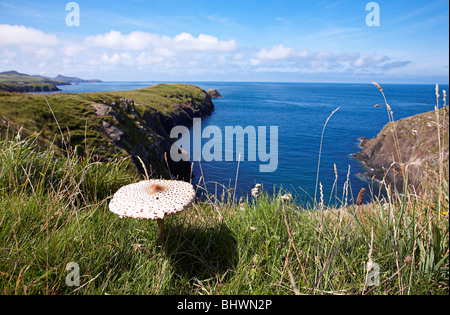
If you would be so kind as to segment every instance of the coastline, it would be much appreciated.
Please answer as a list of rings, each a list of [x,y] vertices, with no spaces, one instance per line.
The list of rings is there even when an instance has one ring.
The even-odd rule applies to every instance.
[[[383,127],[377,136],[371,139],[361,137],[360,151],[351,155],[366,167],[368,171],[364,176],[374,178],[380,182],[391,186],[399,191],[403,191],[406,182],[416,188],[419,188],[423,179],[430,176],[434,172],[438,172],[439,167],[438,163],[444,163],[448,169],[449,146],[448,142],[448,106],[437,111],[431,111],[411,116],[394,122],[394,126],[390,123]],[[438,142],[436,137],[440,134],[437,129],[436,116],[438,112],[440,116],[447,117],[439,126],[442,131],[442,141]],[[393,135],[392,128],[395,128],[395,138]]]
[[[191,162],[175,162],[170,159],[170,150],[174,140],[170,138],[170,129],[176,125],[191,127],[194,117],[206,117],[214,111],[214,105],[209,95],[202,89],[196,86],[183,84],[160,84],[142,89],[126,91],[77,93],[53,93],[45,96],[55,116],[48,115],[49,107],[44,105],[46,100],[39,94],[10,93],[5,91],[0,103],[0,117],[5,117],[0,123],[0,131],[4,131],[14,126],[21,127],[24,137],[40,132],[40,143],[47,146],[53,142],[63,151],[69,149],[64,146],[75,148],[80,155],[93,151],[99,161],[107,161],[113,157],[130,158],[139,173],[145,174],[141,159],[149,173],[166,178],[173,177],[190,181],[191,171]],[[61,132],[56,126],[54,118],[61,127]],[[56,133],[57,141],[53,140]]]

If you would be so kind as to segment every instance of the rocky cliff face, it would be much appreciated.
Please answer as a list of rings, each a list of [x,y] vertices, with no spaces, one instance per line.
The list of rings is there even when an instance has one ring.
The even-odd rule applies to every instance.
[[[12,92],[27,93],[51,92],[57,91],[61,91],[61,90],[51,83],[41,83],[27,84],[5,83],[0,83],[0,91]]]
[[[188,127],[192,126],[194,118],[199,118],[211,115],[214,110],[214,105],[209,95],[198,87],[190,86],[181,96],[178,92],[174,94],[164,94],[165,98],[176,99],[170,106],[170,111],[163,112],[148,104],[143,104],[129,98],[122,97],[117,100],[110,102],[104,100],[100,103],[92,104],[98,116],[103,117],[102,124],[103,131],[114,144],[127,152],[132,158],[138,170],[144,173],[141,160],[148,169],[156,175],[161,173],[161,170],[169,170],[172,176],[184,180],[189,180],[191,175],[191,163],[186,161],[174,162],[170,156],[170,150],[174,140],[170,138],[170,133],[173,127],[180,125]],[[190,89],[196,90],[191,95]],[[123,95],[128,95],[125,91]]]
[[[358,159],[366,164],[370,169],[367,175],[369,177],[375,177],[378,181],[383,181],[400,191],[404,191],[405,175],[408,175],[409,184],[419,187],[425,175],[438,170],[440,161],[439,154],[440,154],[438,137],[437,120],[435,111],[430,112],[421,114],[400,120],[395,123],[395,138],[393,134],[393,125],[390,123],[384,127],[380,133],[373,139],[362,138],[362,150],[353,155]],[[449,131],[448,108],[440,110],[441,153],[443,151],[443,160],[448,172],[449,154]],[[446,118],[443,122],[444,113]]]
[[[78,148],[80,154],[92,153],[98,161],[106,161],[112,157],[130,157],[139,172],[144,173],[142,163],[153,177],[176,177],[189,181],[191,173],[191,162],[175,162],[170,159],[170,151],[174,140],[170,138],[170,132],[173,127],[179,125],[191,127],[194,118],[201,118],[211,114],[215,108],[211,98],[203,89],[192,85],[180,84],[161,84],[142,89],[130,91],[47,95],[46,98],[53,111],[66,140],[72,149]],[[39,133],[43,143],[48,144],[53,143],[62,147],[60,131],[44,99],[41,95],[0,92],[0,133],[8,128],[21,127],[24,136]]]

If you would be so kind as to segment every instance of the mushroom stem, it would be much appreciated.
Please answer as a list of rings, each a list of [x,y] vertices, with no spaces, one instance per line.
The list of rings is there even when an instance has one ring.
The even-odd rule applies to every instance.
[[[159,235],[159,239],[162,244],[163,241],[165,228],[164,230],[164,219],[157,219],[158,229]]]

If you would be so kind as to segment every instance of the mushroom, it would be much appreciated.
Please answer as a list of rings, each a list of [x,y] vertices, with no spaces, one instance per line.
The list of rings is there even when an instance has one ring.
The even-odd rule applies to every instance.
[[[164,218],[178,213],[187,208],[193,201],[195,197],[195,191],[192,185],[186,182],[171,180],[146,180],[140,182],[128,185],[121,188],[115,193],[109,205],[110,211],[116,214],[121,218],[127,217],[132,218],[157,220],[160,241],[162,242],[164,235]]]

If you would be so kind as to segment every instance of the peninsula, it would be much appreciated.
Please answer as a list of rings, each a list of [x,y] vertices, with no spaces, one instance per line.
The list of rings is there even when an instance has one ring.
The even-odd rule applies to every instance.
[[[30,75],[11,70],[13,71],[0,72],[0,91],[15,92],[45,92],[62,91],[56,86],[66,85],[70,85],[73,83],[101,83],[101,80],[85,80],[75,77],[68,77],[60,75],[54,78],[36,75]]]

